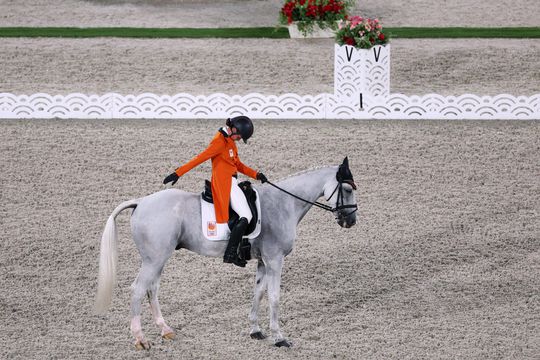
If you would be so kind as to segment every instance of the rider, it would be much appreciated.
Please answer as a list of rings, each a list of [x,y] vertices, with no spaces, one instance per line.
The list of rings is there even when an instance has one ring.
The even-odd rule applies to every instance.
[[[237,178],[237,171],[265,183],[267,179],[263,173],[258,172],[243,164],[239,158],[235,142],[241,139],[246,143],[253,133],[254,129],[251,119],[246,116],[239,116],[226,120],[226,126],[220,128],[206,149],[164,179],[163,184],[171,182],[173,186],[181,176],[208,159],[212,159],[212,172],[211,185],[217,223],[227,223],[229,216],[229,205],[239,215],[239,219],[231,230],[230,238],[224,256],[224,263],[232,263],[238,266],[245,267],[246,261],[238,257],[238,246],[252,218],[252,214],[244,194],[238,185]]]

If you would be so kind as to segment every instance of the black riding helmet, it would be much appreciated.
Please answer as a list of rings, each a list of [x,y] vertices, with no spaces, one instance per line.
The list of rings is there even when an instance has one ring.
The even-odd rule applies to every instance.
[[[226,125],[230,127],[233,127],[237,129],[237,133],[241,135],[243,141],[245,144],[252,135],[254,131],[254,127],[252,122],[250,118],[246,116],[237,116],[227,120]]]

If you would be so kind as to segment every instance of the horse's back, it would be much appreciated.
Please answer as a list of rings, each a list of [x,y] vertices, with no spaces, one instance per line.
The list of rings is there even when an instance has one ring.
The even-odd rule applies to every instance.
[[[131,220],[131,225],[133,237],[136,244],[140,251],[147,247],[162,247],[175,249],[177,236],[181,230],[183,219],[195,216],[198,209],[196,205],[198,201],[198,195],[177,189],[167,189],[149,195],[143,198],[134,211]]]

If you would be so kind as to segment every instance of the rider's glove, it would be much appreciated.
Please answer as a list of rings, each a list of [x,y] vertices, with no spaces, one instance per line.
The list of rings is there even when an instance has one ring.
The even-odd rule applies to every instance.
[[[259,179],[262,183],[266,183],[268,181],[265,175],[264,174],[259,172],[259,174],[258,172],[256,177],[258,181]]]
[[[172,173],[166,177],[163,181],[163,184],[168,184],[166,183],[172,182],[172,187],[178,181],[179,177],[176,173]]]

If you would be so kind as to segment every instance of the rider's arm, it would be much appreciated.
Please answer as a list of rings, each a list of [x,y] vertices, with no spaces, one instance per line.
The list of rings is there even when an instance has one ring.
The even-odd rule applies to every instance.
[[[236,163],[237,170],[242,173],[254,179],[257,179],[257,171],[256,171],[253,169],[244,164],[238,159]]]
[[[226,144],[222,137],[218,134],[214,138],[206,149],[185,164],[175,170],[176,174],[180,177],[195,167],[206,161],[211,158],[219,154],[225,148]]]

